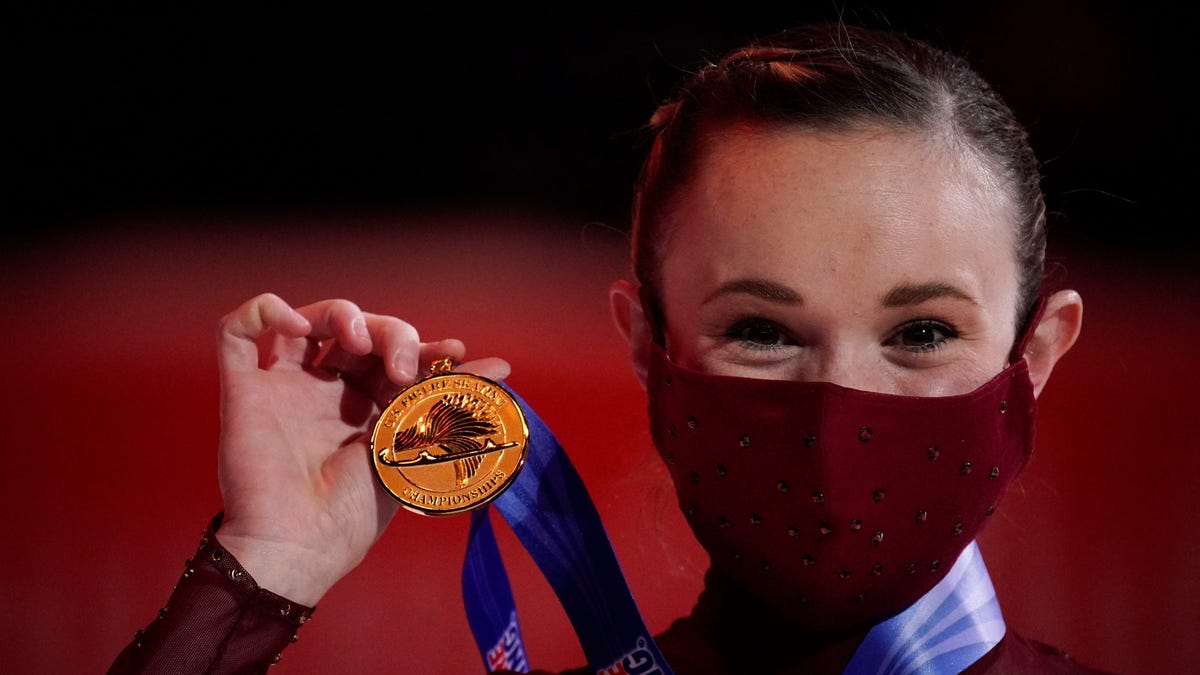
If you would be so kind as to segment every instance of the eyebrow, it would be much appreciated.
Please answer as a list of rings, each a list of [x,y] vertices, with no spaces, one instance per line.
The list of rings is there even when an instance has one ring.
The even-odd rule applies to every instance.
[[[760,278],[740,278],[725,282],[706,297],[701,304],[706,304],[723,295],[732,294],[748,294],[772,302],[793,305],[800,305],[804,302],[802,296],[790,287],[768,280]]]
[[[929,282],[917,284],[902,284],[894,287],[882,298],[881,305],[885,307],[898,307],[916,305],[932,299],[941,298],[954,298],[967,301],[973,304],[978,304],[975,299],[957,287],[943,282]]]

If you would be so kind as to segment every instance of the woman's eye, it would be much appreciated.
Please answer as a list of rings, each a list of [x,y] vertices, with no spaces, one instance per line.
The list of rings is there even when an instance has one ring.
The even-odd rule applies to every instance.
[[[908,350],[920,352],[936,350],[945,344],[948,340],[957,336],[956,332],[946,324],[931,320],[923,320],[908,324],[900,329],[892,341]]]
[[[752,348],[761,349],[777,348],[790,343],[787,334],[779,325],[772,321],[758,318],[740,320],[728,329],[726,336]]]

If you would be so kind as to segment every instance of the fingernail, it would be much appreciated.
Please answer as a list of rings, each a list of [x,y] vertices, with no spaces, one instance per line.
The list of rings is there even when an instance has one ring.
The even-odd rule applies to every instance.
[[[407,382],[415,379],[414,374],[408,366],[408,360],[404,354],[397,354],[393,360],[393,368],[398,378]]]
[[[355,335],[366,337],[368,336],[368,332],[364,318],[358,317],[352,321],[352,330]]]

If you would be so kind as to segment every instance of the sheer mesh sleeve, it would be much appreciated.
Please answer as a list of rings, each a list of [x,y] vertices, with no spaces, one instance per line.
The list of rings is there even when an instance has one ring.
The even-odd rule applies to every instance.
[[[262,673],[279,660],[283,650],[297,638],[299,627],[311,618],[314,608],[298,604],[260,587],[229,551],[220,544],[216,536],[223,514],[218,512],[204,532],[196,554],[185,562],[185,568],[166,604],[148,626],[138,631],[112,664],[107,674],[152,673],[170,675],[200,673],[213,674]]]

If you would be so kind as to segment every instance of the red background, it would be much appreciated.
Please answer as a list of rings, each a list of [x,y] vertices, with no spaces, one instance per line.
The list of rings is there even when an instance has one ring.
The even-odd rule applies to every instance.
[[[980,541],[1011,627],[1068,649],[1083,661],[1129,675],[1200,672],[1200,445],[1195,428],[1200,401],[1200,284],[1195,267],[1194,183],[1175,167],[1195,164],[1194,106],[1182,99],[1194,74],[1190,16],[1145,3],[1134,8],[1064,0],[1006,0],[999,2],[867,2],[746,4],[715,9],[670,6],[428,7],[399,16],[371,16],[329,6],[223,10],[13,8],[6,85],[4,239],[0,244],[3,336],[0,441],[6,468],[0,476],[8,542],[0,561],[0,672],[101,673],[136,630],[154,618],[220,501],[216,479],[217,395],[214,333],[218,318],[254,294],[270,290],[297,304],[337,295],[411,321],[429,338],[458,336],[472,355],[504,355],[515,367],[510,382],[556,431],[589,487],[651,630],[690,610],[706,563],[674,505],[673,491],[648,442],[643,398],[607,312],[606,289],[624,271],[628,197],[643,147],[635,129],[697,59],[798,20],[846,18],[898,27],[964,53],[1012,104],[1045,164],[1053,268],[1085,298],[1084,330],[1043,393],[1035,456]],[[468,523],[401,513],[366,561],[331,591],[283,659],[279,672],[482,673],[461,606],[458,578]],[[554,669],[580,664],[582,654],[556,598],[506,526],[496,522],[534,665]]]
[[[5,612],[0,613],[1,659],[5,672],[99,672],[165,601],[204,524],[221,506],[214,473],[218,424],[214,332],[218,317],[257,292],[272,290],[295,304],[338,295],[411,320],[426,337],[460,336],[472,355],[501,354],[514,364],[509,382],[538,410],[569,451],[597,504],[649,626],[657,632],[691,607],[705,562],[675,508],[669,483],[649,445],[643,400],[607,311],[606,288],[626,267],[623,235],[602,226],[533,215],[395,214],[194,215],[165,223],[164,216],[78,234],[73,241],[32,248],[4,268],[4,422],[0,434],[7,464],[3,487],[9,544],[0,564]],[[1200,364],[1194,349],[1200,318],[1196,278],[1182,258],[1118,259],[1059,251],[1068,283],[1085,297],[1085,326],[1079,343],[1061,362],[1043,395],[1035,457],[980,540],[1010,625],[1069,650],[1080,659],[1127,673],[1185,672],[1200,664],[1197,561],[1200,551],[1195,490],[1200,454],[1194,431]],[[458,592],[467,519],[434,519],[402,512],[365,562],[330,592],[281,663],[281,672],[481,672]],[[505,524],[496,527],[522,615],[530,659],[541,668],[582,664],[581,652],[557,599]]]

